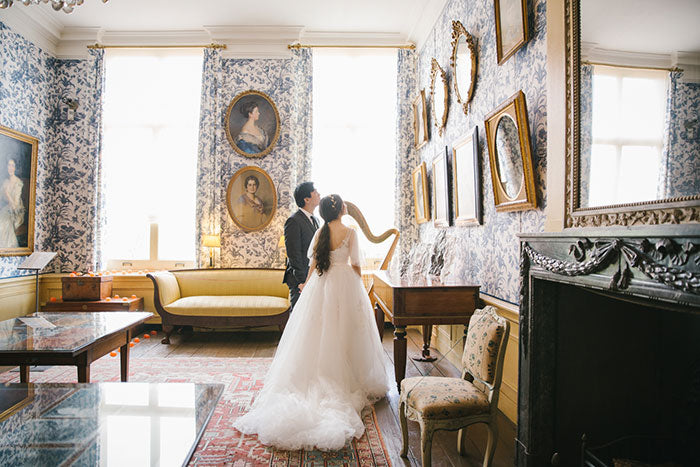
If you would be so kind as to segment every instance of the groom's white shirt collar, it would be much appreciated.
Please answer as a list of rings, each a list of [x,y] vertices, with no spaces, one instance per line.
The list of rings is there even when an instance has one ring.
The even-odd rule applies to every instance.
[[[313,219],[312,221],[313,214],[312,212],[308,212],[307,210],[303,208],[299,208],[299,210],[305,214],[309,220],[313,225]]]

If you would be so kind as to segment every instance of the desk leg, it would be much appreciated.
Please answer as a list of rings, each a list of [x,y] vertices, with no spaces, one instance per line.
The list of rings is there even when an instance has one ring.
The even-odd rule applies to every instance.
[[[85,363],[87,364],[81,364],[77,365],[78,381],[80,383],[89,383],[90,381],[90,363]]]
[[[397,387],[400,393],[400,385],[405,376],[406,359],[407,351],[406,330],[406,326],[396,326],[394,333],[394,355],[395,377],[397,383]]]
[[[129,345],[131,338],[131,332],[130,330],[126,332],[126,344],[120,347],[120,352],[121,374],[121,382],[128,382],[129,364],[129,351],[130,347]]]
[[[377,303],[375,306],[375,318],[379,333],[380,339],[381,342],[383,340],[384,330],[384,313],[380,306]]]
[[[28,383],[29,381],[29,365],[21,365],[19,366],[20,372],[20,382],[23,383]]]

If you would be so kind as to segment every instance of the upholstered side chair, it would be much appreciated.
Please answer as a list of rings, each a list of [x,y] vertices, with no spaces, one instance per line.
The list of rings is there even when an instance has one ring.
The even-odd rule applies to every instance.
[[[420,424],[422,455],[422,465],[426,467],[431,465],[431,448],[433,433],[438,430],[459,430],[457,448],[460,455],[465,455],[466,427],[475,423],[486,423],[488,430],[488,439],[483,463],[484,467],[489,466],[492,460],[498,436],[496,416],[505,352],[510,330],[509,321],[498,315],[494,307],[488,306],[481,310],[477,310],[470,319],[465,346],[462,358],[462,378],[428,376],[407,378],[402,381],[399,408],[402,436],[402,456],[406,458],[408,450],[408,433],[407,418],[416,421]]]

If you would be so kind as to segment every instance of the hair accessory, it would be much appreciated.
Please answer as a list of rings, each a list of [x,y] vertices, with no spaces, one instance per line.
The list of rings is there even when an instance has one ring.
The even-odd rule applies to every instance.
[[[337,201],[334,196],[335,195],[330,195],[331,207],[335,210],[337,206]]]

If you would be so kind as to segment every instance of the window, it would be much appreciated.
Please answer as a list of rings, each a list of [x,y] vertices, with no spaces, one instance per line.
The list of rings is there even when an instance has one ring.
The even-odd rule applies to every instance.
[[[352,51],[348,49],[327,50],[315,49],[313,57],[313,127],[312,180],[322,196],[336,193],[357,205],[375,234],[394,227],[394,205],[396,148],[397,54],[395,50],[374,51],[367,49]],[[390,241],[377,245],[370,243],[360,234],[367,267],[372,268],[386,255]]]
[[[593,70],[593,105],[592,126],[591,181],[588,206],[617,204],[657,198],[658,171],[663,145],[664,115],[668,73],[664,71],[624,68],[616,68],[596,65]]]
[[[106,225],[103,234],[103,260],[108,268],[131,266],[136,268],[151,267],[173,267],[176,262],[194,265],[196,176],[199,112],[201,94],[202,50],[110,50],[105,53],[105,82],[103,120],[103,173]]]

